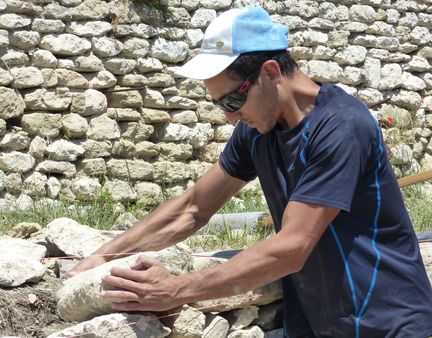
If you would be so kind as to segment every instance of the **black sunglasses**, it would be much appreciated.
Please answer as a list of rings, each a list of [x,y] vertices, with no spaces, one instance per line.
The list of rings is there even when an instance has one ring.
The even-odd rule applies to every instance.
[[[223,110],[227,112],[233,113],[237,111],[245,104],[250,87],[256,79],[257,75],[258,75],[261,68],[259,68],[257,73],[257,70],[255,70],[250,74],[247,77],[243,83],[238,87],[217,100],[213,99],[212,102]]]

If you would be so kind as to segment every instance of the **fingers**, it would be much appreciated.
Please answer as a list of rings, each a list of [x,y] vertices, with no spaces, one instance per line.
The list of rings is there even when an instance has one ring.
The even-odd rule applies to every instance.
[[[102,298],[118,303],[127,302],[139,302],[139,296],[136,294],[132,292],[121,290],[106,290],[101,293]]]
[[[158,260],[154,258],[149,257],[142,255],[140,255],[136,260],[134,264],[131,267],[131,268],[136,270],[141,269],[148,269],[153,266],[162,265],[162,263]]]
[[[104,283],[108,284],[108,285],[116,287],[120,289],[127,290],[131,291],[135,293],[140,293],[144,290],[143,289],[141,284],[124,275],[122,276],[115,275],[113,269],[111,275],[106,276],[102,279]],[[133,270],[128,270],[131,271]]]

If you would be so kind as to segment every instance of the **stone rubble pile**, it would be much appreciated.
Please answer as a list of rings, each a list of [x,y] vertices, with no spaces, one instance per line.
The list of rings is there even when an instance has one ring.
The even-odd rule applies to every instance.
[[[256,338],[282,338],[283,334],[281,319],[282,313],[281,290],[279,282],[275,282],[240,295],[199,302],[173,309],[165,313],[116,313],[110,308],[111,303],[101,298],[100,293],[106,288],[100,279],[115,266],[130,267],[140,254],[159,259],[172,274],[177,275],[199,270],[213,265],[222,263],[238,252],[238,250],[193,253],[183,242],[160,251],[139,253],[120,259],[116,259],[63,281],[63,286],[57,292],[57,306],[59,315],[65,320],[78,323],[60,331],[50,334],[48,338],[70,337],[91,333],[97,337],[135,337],[139,338],[154,337]],[[67,218],[58,218],[49,223],[45,229],[34,223],[19,223],[8,233],[16,237],[6,236],[0,237],[0,249],[2,253],[0,260],[0,287],[17,287],[28,282],[37,283],[47,271],[47,265],[52,266],[52,262],[46,262],[42,259],[56,255],[82,257],[88,255],[102,245],[118,235],[121,231],[101,231],[93,229]],[[432,242],[419,243],[429,278],[432,282]],[[70,267],[78,261],[56,257],[50,260],[55,260],[56,273],[61,279]]]
[[[84,199],[94,196],[103,188],[117,200],[157,205],[164,196],[176,196],[189,187],[217,158],[234,128],[225,122],[223,112],[212,105],[202,82],[175,77],[173,70],[195,54],[208,24],[217,14],[230,8],[250,4],[260,4],[271,13],[273,20],[290,26],[290,49],[301,69],[315,80],[337,83],[369,105],[383,128],[392,161],[398,175],[407,174],[432,167],[432,44],[432,0],[415,1],[403,0],[316,1],[304,0],[267,1],[261,0],[165,0],[150,2],[159,4],[151,7],[144,2],[112,0],[68,0],[31,2],[18,0],[0,0],[0,210],[12,208],[28,209],[36,199],[57,200],[61,198]]]

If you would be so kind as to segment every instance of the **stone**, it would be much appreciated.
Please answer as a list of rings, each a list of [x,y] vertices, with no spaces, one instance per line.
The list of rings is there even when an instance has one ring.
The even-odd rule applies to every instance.
[[[142,117],[145,123],[151,124],[160,123],[169,123],[171,119],[170,120],[170,115],[167,111],[163,110],[155,109],[145,108],[143,109],[142,110]]]
[[[205,327],[206,317],[203,313],[196,309],[188,306],[184,305],[181,309],[180,313],[174,319],[168,318],[173,322],[168,325],[173,328],[172,329],[171,337],[176,338],[181,338],[185,337],[192,338],[198,338],[203,336],[203,331]]]
[[[252,326],[252,327],[240,330],[237,330],[229,334],[227,338],[264,338],[265,336],[263,331],[257,326]]]
[[[161,159],[165,159],[171,161],[184,161],[192,157],[192,153],[193,147],[189,144],[180,144],[164,143],[160,143],[158,144],[159,148],[159,151]]]
[[[159,88],[164,87],[168,87],[174,85],[174,80],[172,76],[168,74],[160,73],[153,73],[151,76],[147,77],[147,86],[150,87],[157,87]]]
[[[86,22],[71,22],[66,28],[66,32],[79,36],[88,36],[92,37],[97,36],[101,36],[106,34],[112,30],[112,26],[109,22],[101,21],[90,21]]]
[[[44,6],[43,17],[49,19],[62,20],[67,21],[71,21],[72,17],[71,13],[70,12],[67,8],[56,3],[49,3],[48,5]]]
[[[154,126],[146,124],[141,121],[137,123],[135,122],[126,122],[120,123],[121,133],[122,138],[129,139],[135,142],[139,142],[144,141],[148,139],[153,135],[154,131]]]
[[[201,148],[205,146],[208,142],[214,138],[214,131],[211,124],[209,123],[196,123],[190,133],[189,138],[189,142],[195,150],[196,149]]]
[[[190,29],[186,31],[185,35],[186,41],[189,47],[190,48],[194,48],[198,47],[201,43],[204,37],[204,34],[201,29]]]
[[[94,37],[91,42],[92,42],[92,50],[97,56],[104,57],[110,57],[115,56],[121,53],[124,47],[123,45],[124,44],[119,41],[113,38],[107,37],[103,36],[105,37]]]
[[[122,214],[118,217],[117,218],[113,225],[112,224],[111,230],[126,230],[132,227],[138,220],[132,213],[128,212]]]
[[[46,184],[47,190],[47,196],[50,198],[55,199],[59,194],[61,188],[61,184],[58,180],[58,179],[54,177],[50,177],[47,182]]]
[[[7,235],[8,235],[15,238],[26,239],[30,238],[32,235],[42,230],[41,226],[38,223],[22,222],[15,225],[8,231],[7,230]]]
[[[115,141],[113,145],[112,152],[112,156],[116,158],[124,158],[122,159],[129,158],[134,158],[135,156],[135,144],[132,142],[128,140],[120,139],[122,140]]]
[[[117,84],[122,87],[143,87],[148,84],[148,80],[144,75],[138,74],[126,74],[118,77],[118,82]]]
[[[16,90],[4,87],[0,87],[0,118],[6,120],[12,118],[19,117],[23,114],[25,107],[25,103],[20,93]]]
[[[139,90],[131,88],[131,90],[123,90],[127,88],[116,87],[113,89],[119,91],[113,91],[107,93],[108,106],[114,108],[139,108],[143,106],[143,98]]]
[[[160,338],[165,337],[170,334],[171,330],[163,325],[162,323],[151,314],[141,314],[115,313],[96,317],[92,319],[51,334],[46,338],[55,338],[77,336],[91,335],[95,337],[125,337],[132,338],[149,337]]]
[[[372,106],[377,104],[383,100],[383,94],[379,91],[375,89],[363,89],[358,91],[358,98],[364,103],[368,106]]]
[[[161,188],[158,184],[150,182],[139,182],[135,184],[134,189],[136,191],[138,204],[139,203],[146,206],[154,206],[158,205],[163,202],[164,198],[163,193]]]
[[[44,138],[43,138],[39,136],[35,136],[31,142],[30,145],[29,150],[29,154],[33,156],[34,158],[39,159],[43,158],[46,150],[47,144],[47,143]]]
[[[195,181],[197,180],[211,168],[212,165],[213,164],[200,161],[191,161],[189,164],[191,172],[191,178]]]
[[[44,82],[43,81],[42,87],[46,88],[53,87],[57,86],[58,82],[57,74],[56,73],[54,69],[42,69],[41,71]]]
[[[224,318],[220,316],[211,314],[208,314],[206,318],[206,326],[203,332],[202,337],[205,338],[211,338],[226,337],[228,333],[229,328],[229,324],[227,320]]]
[[[160,161],[153,163],[153,181],[159,184],[173,183],[180,182],[186,180],[190,177],[190,171],[188,165],[184,163],[180,162]]]
[[[392,95],[390,97],[390,102],[394,104],[409,110],[416,110],[420,107],[421,103],[421,98],[420,94],[416,93],[417,92],[403,90],[399,90]]]
[[[2,119],[0,119],[0,136],[4,136],[6,134],[7,126],[6,121]]]
[[[187,124],[193,124],[198,122],[198,118],[194,110],[180,110],[178,111],[170,111],[170,119],[172,123]]]
[[[5,150],[23,150],[27,149],[30,143],[30,138],[29,138],[27,133],[23,131],[20,131],[16,132],[12,132],[7,134],[1,139],[0,140],[0,149]]]
[[[111,119],[105,114],[101,115],[101,116],[94,118],[90,122],[89,127],[86,134],[88,138],[98,141],[118,139],[120,138],[120,130],[118,125],[115,121]]]
[[[365,23],[370,23],[374,21],[375,21],[376,12],[375,11],[373,7],[366,5],[352,5],[349,11],[350,20],[355,21],[357,21]]]
[[[404,144],[401,144],[390,147],[389,152],[390,157],[392,165],[397,165],[408,164],[412,162],[413,157],[411,148],[407,145]]]
[[[69,56],[73,56],[83,54],[91,49],[91,43],[87,39],[78,37],[72,34],[50,34],[43,37],[40,43],[40,47],[49,51],[56,55]]]
[[[46,196],[46,189],[47,177],[37,172],[34,172],[24,180],[21,190],[24,193],[32,197],[36,197],[40,198]]]
[[[151,58],[149,58],[143,59],[145,58],[138,58],[137,61],[137,67],[138,71],[142,73],[153,72],[162,71],[163,67],[162,63],[158,59],[149,57]]]
[[[164,96],[158,91],[156,90],[147,89],[145,93],[144,102],[144,107],[151,108],[166,108]]]
[[[150,49],[150,43],[145,39],[136,37],[132,37],[123,41],[123,45],[122,56],[128,58],[133,58],[144,57],[149,53]]]
[[[204,28],[206,27],[216,18],[217,14],[215,10],[214,9],[202,8],[201,8],[196,10],[190,21],[191,26],[195,28]]]
[[[38,171],[50,174],[61,174],[65,176],[66,177],[73,177],[76,173],[76,169],[75,165],[69,162],[62,161],[58,161],[46,160],[42,162],[41,162],[37,165],[35,170]]]
[[[88,76],[88,84],[90,88],[97,89],[102,89],[114,87],[117,82],[116,78],[113,74],[108,71],[104,70],[101,71],[95,74]]]
[[[366,48],[361,46],[349,46],[342,51],[335,54],[334,60],[340,65],[343,64],[354,65],[362,62],[365,60],[367,52]]]
[[[4,179],[4,186],[7,192],[11,193],[12,194],[19,194],[22,186],[22,179],[21,174],[17,173],[9,173]]]
[[[0,68],[0,86],[7,86],[13,81],[13,77],[10,72],[11,71],[4,70]]]
[[[172,274],[176,275],[188,273],[190,269],[190,252],[179,246],[173,246],[157,252],[152,251],[136,254],[125,258],[113,260],[92,269],[83,272],[65,281],[62,288],[57,292],[58,306],[58,312],[63,319],[71,321],[82,321],[98,315],[114,312],[111,307],[111,302],[105,299],[102,299],[100,294],[105,288],[102,282],[101,278],[110,272],[113,267],[120,267],[127,268],[132,266],[140,255],[158,259]],[[97,247],[93,246],[93,252]]]
[[[224,314],[224,318],[226,318],[230,325],[230,330],[240,330],[245,328],[249,326],[252,322],[258,318],[258,306],[248,306],[240,309],[233,310]]]
[[[61,114],[39,113],[31,113],[23,116],[22,121],[22,125],[24,129],[29,135],[33,136],[37,135],[43,137],[54,138],[59,135],[59,131],[62,125],[61,120]]]
[[[88,88],[89,84],[87,79],[81,74],[75,71],[68,69],[56,69],[56,74],[58,78],[58,82],[60,86],[62,86],[72,88]],[[74,64],[73,64],[72,60],[67,60],[71,62],[71,64],[69,68],[74,68]],[[59,60],[59,65],[60,63],[63,60]]]
[[[381,76],[378,89],[383,90],[387,90],[392,89],[398,87],[402,84],[401,77],[402,79],[402,70],[400,64],[396,64],[392,63],[394,64],[385,64],[381,69]]]
[[[104,70],[103,64],[102,62],[97,56],[93,55],[88,55],[90,56],[80,56],[74,59],[74,70],[80,72],[96,72]]]
[[[153,178],[153,174],[152,165],[142,160],[128,160],[110,159],[106,164],[107,166],[108,174],[113,177],[122,179],[143,180],[150,180]]]
[[[428,44],[432,40],[432,36],[429,29],[425,27],[416,26],[411,32],[410,35],[410,39],[412,43],[419,45],[424,45]]]
[[[169,124],[165,124],[159,127],[155,132],[155,140],[163,142],[184,141],[189,138],[191,130],[190,128],[184,125],[180,124],[171,123]]]
[[[107,111],[106,115],[110,118],[114,120],[119,122],[130,121],[137,121],[141,118],[141,114],[140,113],[137,109],[127,108],[108,108]]]
[[[85,135],[88,128],[88,123],[86,119],[75,113],[69,113],[71,114],[63,115],[62,118],[62,126],[65,133],[69,138],[79,138]]]
[[[29,57],[24,53],[19,51],[13,50],[9,50],[1,56],[0,59],[4,65],[8,67],[21,66],[27,66],[29,62]]]
[[[203,148],[200,148],[199,156],[198,157],[200,161],[202,161],[210,163],[214,163],[218,161],[219,157],[223,150],[225,146],[225,143],[221,143],[211,142],[201,147]]]
[[[137,61],[133,60],[134,59],[118,58],[111,58],[104,62],[104,65],[106,69],[107,70],[113,74],[118,75],[123,75],[134,72],[133,71],[137,65]]]
[[[88,89],[82,93],[75,93],[72,98],[71,109],[71,113],[75,113],[82,116],[99,115],[105,113],[108,105],[107,99],[105,95],[99,91],[94,89]]]
[[[223,125],[226,123],[226,119],[224,114],[222,110],[218,107],[209,102],[203,102],[203,101],[198,104],[196,112],[197,113],[199,122],[209,123],[214,124]]]
[[[8,29],[13,30],[28,27],[31,23],[31,19],[26,16],[17,14],[10,13],[12,14],[1,14],[0,17],[0,28]]]
[[[36,32],[45,33],[61,33],[63,32],[65,28],[65,24],[60,20],[54,19],[48,19],[34,18],[32,22],[31,30]]]
[[[80,4],[72,9],[72,13],[73,17],[77,20],[81,21],[82,20],[102,20],[108,17],[110,13],[109,3],[101,0],[85,0]]]
[[[405,109],[398,107],[394,105],[387,104],[383,104],[381,108],[378,113],[378,120],[384,123],[388,123],[389,117],[392,122],[391,126],[396,127],[400,129],[406,129],[411,128],[412,124],[412,117],[409,111]]]
[[[343,84],[356,85],[362,83],[366,76],[367,72],[366,70],[363,70],[359,68],[348,66],[344,68],[344,79]],[[375,73],[369,72],[370,80],[374,78],[371,76]],[[377,67],[378,73],[378,82],[379,80],[379,71],[380,67]],[[364,66],[366,67],[366,60]]]
[[[58,161],[66,161],[73,162],[77,160],[77,158],[83,155],[85,151],[83,147],[72,142],[65,140],[58,140],[50,144],[46,149],[46,151],[50,158],[50,159]]]
[[[6,172],[25,173],[31,170],[35,163],[35,159],[31,155],[15,151],[7,153],[0,153],[0,170]]]
[[[0,239],[0,250],[2,254],[0,258],[0,286],[7,287],[14,287],[19,286],[27,282],[37,282],[42,278],[46,270],[45,266],[39,262],[46,255],[46,249],[43,245],[34,244],[28,241],[21,239]]]
[[[403,66],[403,70],[411,72],[424,72],[429,70],[432,69],[432,68],[426,58],[423,57],[419,55],[415,55],[408,64],[404,65]]]
[[[274,330],[278,328],[283,327],[283,305],[282,301],[278,301],[259,307],[258,312],[258,318],[252,323],[257,325],[264,330],[269,331]]]
[[[148,158],[157,157],[159,154],[159,146],[151,142],[146,141],[142,141],[142,142],[137,143],[135,148],[137,157],[140,158]]]
[[[317,81],[340,82],[343,78],[343,69],[335,62],[328,62],[316,60],[312,60],[308,62],[309,69],[308,74],[313,80]]]
[[[18,32],[13,32],[9,39],[10,45],[11,45],[23,50],[30,50],[32,49],[39,44],[40,39],[40,35],[38,32],[16,31]]]
[[[62,111],[68,109],[72,101],[71,95],[68,88],[61,88],[51,89],[39,88],[37,89],[28,90],[24,96],[24,101],[26,105],[27,110],[41,110],[58,111]]]
[[[49,251],[53,254],[62,254],[80,257],[85,257],[93,253],[98,248],[118,236],[121,232],[104,231],[91,228],[85,225],[82,225],[72,219],[63,217],[55,219],[46,225],[46,240],[48,244]]]
[[[114,179],[114,180],[106,182],[103,188],[110,194],[114,201],[124,202],[128,203],[132,201],[136,201],[137,195],[132,189],[129,183],[121,180]]]
[[[188,52],[188,46],[186,42],[180,41],[168,41],[162,38],[158,38],[153,44],[151,48],[151,56],[162,61],[173,63],[176,63],[185,60]]]
[[[77,199],[82,200],[89,200],[96,197],[96,196],[101,190],[101,185],[97,178],[91,178],[84,176],[79,176],[72,180],[70,187],[70,189]]]
[[[81,162],[80,171],[81,171],[86,175],[92,177],[103,177],[107,172],[106,165],[104,159],[100,158],[97,158],[93,159],[85,159]]]

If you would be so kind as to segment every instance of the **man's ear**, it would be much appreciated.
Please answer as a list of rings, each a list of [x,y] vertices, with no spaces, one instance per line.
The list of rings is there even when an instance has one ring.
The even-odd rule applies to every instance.
[[[264,62],[262,66],[262,70],[263,70],[270,80],[272,82],[275,84],[279,83],[281,80],[282,75],[281,72],[280,68],[276,60],[268,60]]]

